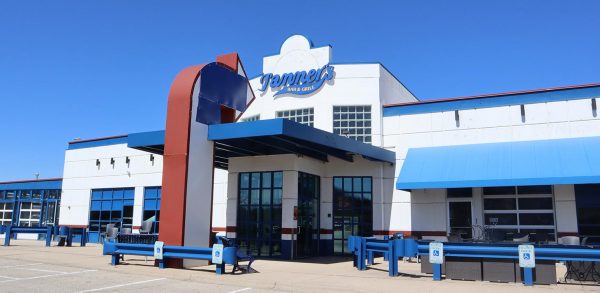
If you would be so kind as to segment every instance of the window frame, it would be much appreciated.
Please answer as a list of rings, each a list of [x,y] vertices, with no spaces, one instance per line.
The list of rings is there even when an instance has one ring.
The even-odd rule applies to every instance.
[[[338,135],[347,137],[364,143],[373,144],[373,105],[334,105],[332,109],[332,132]],[[363,111],[357,111],[359,106]],[[363,126],[358,126],[359,121]],[[358,118],[358,115],[362,115],[362,118]],[[350,133],[344,133],[344,130],[348,131]],[[354,118],[350,118],[353,114]]]

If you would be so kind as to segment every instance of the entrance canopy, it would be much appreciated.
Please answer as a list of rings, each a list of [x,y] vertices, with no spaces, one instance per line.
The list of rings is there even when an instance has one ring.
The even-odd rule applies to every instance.
[[[402,190],[430,188],[450,188],[473,187],[535,185],[600,183],[600,137],[586,137],[578,138],[481,144],[420,148],[409,149],[396,183],[396,188]]]
[[[227,169],[229,158],[253,156],[287,154],[296,154],[314,158],[323,161],[328,161],[328,155],[347,161],[353,161],[353,155],[359,155],[371,160],[391,163],[395,163],[395,153],[391,151],[318,129],[289,120],[280,118],[275,119],[236,123],[209,125],[208,139],[215,142],[215,167]],[[134,148],[158,154],[163,154],[164,146],[164,131],[129,134],[128,139],[128,146]]]
[[[328,155],[347,161],[353,161],[352,155],[360,155],[371,160],[394,163],[396,155],[390,151],[305,125],[286,119],[280,119],[262,120],[239,123],[213,125],[209,127],[208,139],[215,142],[216,152],[216,167],[226,168],[230,157],[287,154],[293,154],[302,155],[324,161],[328,161]]]

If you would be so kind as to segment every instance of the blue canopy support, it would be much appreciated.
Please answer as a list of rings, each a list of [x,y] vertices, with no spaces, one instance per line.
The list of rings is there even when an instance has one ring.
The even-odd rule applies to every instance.
[[[578,138],[481,144],[435,147],[409,149],[396,183],[396,189],[405,190],[429,188],[450,188],[473,187],[573,184],[600,183],[600,137],[584,137]]]

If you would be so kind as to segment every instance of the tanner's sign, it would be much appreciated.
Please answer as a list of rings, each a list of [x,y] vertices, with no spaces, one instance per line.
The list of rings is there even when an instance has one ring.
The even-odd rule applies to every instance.
[[[308,71],[298,71],[294,73],[275,74],[269,73],[263,75],[260,80],[261,84],[261,88],[260,91],[265,91],[269,86],[273,89],[282,87],[273,95],[276,96],[288,93],[290,94],[303,95],[311,93],[317,90],[323,85],[325,81],[333,79],[334,75],[334,67],[330,65],[326,65],[319,69],[312,69]]]

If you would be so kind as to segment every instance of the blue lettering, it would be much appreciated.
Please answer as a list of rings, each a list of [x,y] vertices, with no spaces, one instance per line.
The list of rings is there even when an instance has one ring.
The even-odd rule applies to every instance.
[[[307,74],[304,80],[303,79],[303,83],[308,83],[313,82],[317,79],[316,72],[317,74],[316,70],[312,69],[307,73]]]
[[[262,86],[261,87],[260,91],[265,91],[267,87],[269,84],[270,80],[272,76],[272,75],[270,72],[269,74],[265,74],[261,77],[260,82]]]
[[[325,76],[326,80],[331,80],[333,78],[334,68],[333,66],[326,66],[326,74]]]
[[[274,75],[271,79],[270,86],[273,88],[281,86],[282,82],[282,80],[280,76],[278,75]]]
[[[299,84],[306,78],[306,72],[304,71],[299,71],[295,73],[294,85]]]
[[[334,66],[326,65],[317,69],[312,69],[308,71],[298,71],[294,73],[273,74],[271,73],[265,74],[260,78],[261,87],[260,91],[265,91],[269,87],[273,88],[284,87],[277,91],[274,95],[275,96],[286,93],[301,94],[309,94],[319,89],[326,81],[334,78]]]
[[[294,83],[295,77],[293,73],[286,73],[282,75],[282,85],[286,85],[290,86],[296,84]]]

